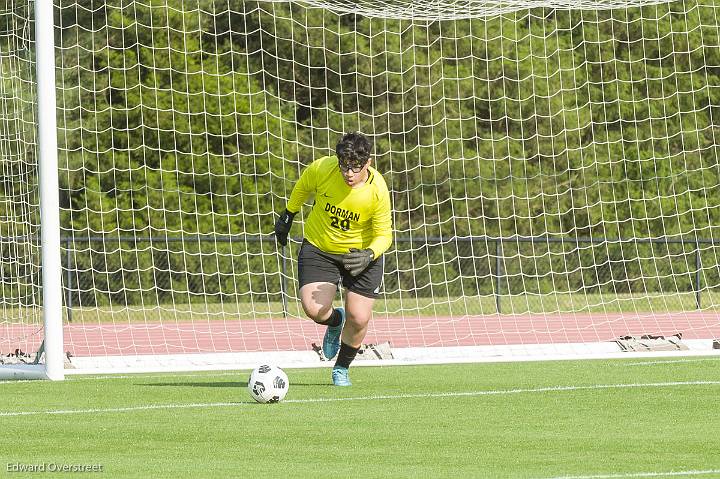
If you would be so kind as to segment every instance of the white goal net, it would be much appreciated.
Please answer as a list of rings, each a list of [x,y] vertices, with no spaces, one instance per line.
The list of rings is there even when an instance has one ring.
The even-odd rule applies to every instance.
[[[35,76],[33,1],[3,0],[0,4],[0,273],[0,350],[4,360],[33,361],[43,339],[41,288],[62,288],[62,320],[68,365],[81,371],[242,366],[274,353],[282,364],[319,364],[311,344],[321,341],[323,331],[305,318],[298,300],[296,259],[305,211],[297,217],[288,248],[278,248],[270,232],[302,170],[315,158],[330,153],[341,134],[359,129],[374,140],[374,164],[387,180],[393,203],[394,242],[386,257],[384,285],[366,341],[391,344],[396,361],[588,357],[615,353],[620,337],[679,337],[690,353],[709,353],[720,332],[720,272],[716,234],[720,232],[720,21],[715,0],[672,2],[565,1],[287,2],[209,0],[131,1],[55,1],[56,115],[58,126],[62,284],[41,285],[36,119]]]

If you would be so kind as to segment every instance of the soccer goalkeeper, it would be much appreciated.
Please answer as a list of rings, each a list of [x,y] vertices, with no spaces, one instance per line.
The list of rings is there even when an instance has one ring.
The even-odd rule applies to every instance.
[[[285,246],[293,219],[310,195],[314,196],[314,203],[304,226],[304,238],[298,257],[300,296],[304,311],[314,322],[328,326],[323,341],[323,353],[329,359],[337,357],[332,373],[333,383],[338,386],[351,386],[348,370],[364,339],[372,313],[374,301],[379,296],[383,274],[383,254],[392,243],[392,226],[390,196],[386,183],[380,173],[371,166],[371,143],[362,133],[355,132],[344,135],[336,145],[336,155],[319,158],[308,166],[293,189],[285,211],[280,216],[275,225],[276,240]],[[344,307],[333,307],[333,301],[340,281],[346,291]]]

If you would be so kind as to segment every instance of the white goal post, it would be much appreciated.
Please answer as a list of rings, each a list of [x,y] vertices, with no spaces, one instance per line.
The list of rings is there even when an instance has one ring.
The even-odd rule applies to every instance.
[[[6,0],[0,16],[0,378],[61,378],[74,373],[249,368],[263,360],[287,367],[326,366],[314,349],[324,330],[305,318],[297,293],[297,255],[309,206],[297,215],[288,247],[277,247],[272,228],[302,170],[314,159],[330,153],[341,134],[359,129],[374,140],[373,163],[388,182],[393,204],[394,243],[385,256],[385,278],[366,340],[392,355],[381,364],[716,354],[720,345],[720,92],[720,5],[714,0],[672,2],[603,0],[491,1],[269,1],[183,0],[154,1]]]
[[[39,361],[35,364],[8,364],[0,367],[0,378],[25,379],[41,379],[60,380],[64,379],[64,355],[63,340],[60,238],[58,166],[56,113],[54,23],[52,2],[35,1],[35,33],[37,106],[38,110],[37,122],[38,134],[37,146],[38,162],[39,209],[41,237],[40,243],[42,272],[42,315],[44,330],[43,340],[44,362]]]

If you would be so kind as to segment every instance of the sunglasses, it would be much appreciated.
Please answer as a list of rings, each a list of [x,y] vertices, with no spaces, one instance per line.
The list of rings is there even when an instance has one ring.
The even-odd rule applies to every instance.
[[[367,163],[367,162],[362,164],[352,163],[346,163],[339,160],[338,163],[340,170],[344,172],[351,171],[355,173],[359,173],[364,168]]]

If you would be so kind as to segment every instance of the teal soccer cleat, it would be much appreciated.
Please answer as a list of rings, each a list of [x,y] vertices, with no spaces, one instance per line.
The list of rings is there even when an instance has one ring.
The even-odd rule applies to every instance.
[[[343,367],[335,366],[332,371],[332,378],[334,386],[351,386],[352,384],[349,377],[349,373],[348,369]]]
[[[335,308],[341,313],[341,323],[337,326],[332,327],[328,326],[324,336],[322,350],[324,355],[327,360],[334,358],[337,354],[340,348],[340,337],[345,321],[345,310],[341,307]]]

